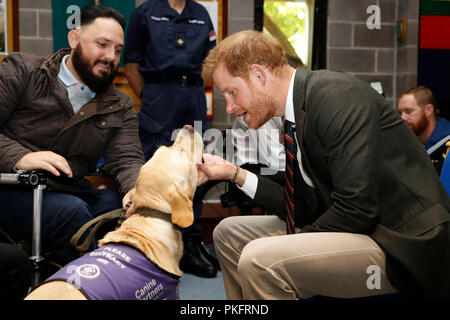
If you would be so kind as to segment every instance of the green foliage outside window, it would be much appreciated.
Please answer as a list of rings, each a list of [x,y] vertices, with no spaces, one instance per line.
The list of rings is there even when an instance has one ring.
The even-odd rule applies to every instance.
[[[308,34],[307,29],[307,8],[306,3],[302,2],[286,1],[264,1],[264,12],[277,26],[295,50],[298,56],[305,62],[307,61]]]

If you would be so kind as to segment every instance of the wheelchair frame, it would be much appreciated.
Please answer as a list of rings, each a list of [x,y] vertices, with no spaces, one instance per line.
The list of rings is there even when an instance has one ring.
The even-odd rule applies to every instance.
[[[47,188],[46,180],[46,176],[43,172],[35,171],[20,171],[16,173],[0,173],[0,184],[17,185],[27,186],[33,189],[33,219],[32,242],[32,253],[30,257],[32,265],[32,278],[31,287],[32,289],[39,285],[43,279],[41,279],[41,274],[45,259],[41,252],[41,217],[43,198],[43,191]]]

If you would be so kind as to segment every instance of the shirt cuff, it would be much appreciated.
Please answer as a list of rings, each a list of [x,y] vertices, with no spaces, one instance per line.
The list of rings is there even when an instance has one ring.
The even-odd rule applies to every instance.
[[[256,192],[258,184],[258,177],[253,173],[249,171],[247,171],[247,176],[245,181],[242,187],[236,184],[236,186],[248,196],[252,199],[255,197]]]

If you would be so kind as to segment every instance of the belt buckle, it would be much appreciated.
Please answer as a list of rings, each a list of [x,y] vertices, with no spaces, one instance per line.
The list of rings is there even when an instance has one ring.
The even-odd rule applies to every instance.
[[[187,84],[187,75],[185,74],[183,74],[181,80],[181,86],[186,86]]]

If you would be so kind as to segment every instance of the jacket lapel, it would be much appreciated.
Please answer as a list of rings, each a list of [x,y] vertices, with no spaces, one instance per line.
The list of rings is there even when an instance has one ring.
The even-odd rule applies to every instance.
[[[306,147],[304,143],[304,134],[306,126],[305,97],[306,99],[306,82],[311,72],[304,69],[297,69],[295,77],[293,97],[295,118],[296,122],[296,136],[302,157],[302,166],[311,179],[315,186],[315,194],[320,197],[319,206],[326,207],[330,205],[330,201],[325,195],[329,193],[328,189],[318,177],[312,168],[308,156],[311,156],[312,150],[305,150]],[[320,143],[317,139],[317,144],[321,144]]]
[[[48,59],[42,63],[41,68],[48,74],[49,80],[50,78],[49,85],[51,90],[57,100],[69,117],[71,117],[74,115],[73,108],[68,98],[67,92],[57,78],[62,60],[65,55],[70,54],[70,49],[61,49]]]
[[[306,92],[306,79],[310,71],[303,69],[296,69],[296,72],[294,82],[293,95],[294,111],[296,126],[296,136],[298,144],[302,151],[303,140],[303,136],[305,117],[305,113],[304,108]]]
[[[296,136],[297,140],[302,156],[302,164],[307,173],[315,184],[315,178],[308,161],[307,154],[305,151],[304,138],[304,134],[306,126],[305,97],[306,99],[306,82],[309,75],[310,71],[303,69],[297,69],[295,77],[293,97],[294,107],[294,111],[296,123]]]

